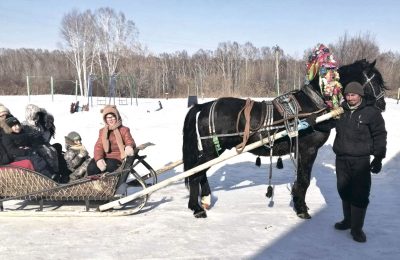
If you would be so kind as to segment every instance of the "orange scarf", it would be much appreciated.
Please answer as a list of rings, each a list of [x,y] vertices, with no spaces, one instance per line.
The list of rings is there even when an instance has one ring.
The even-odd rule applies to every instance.
[[[102,142],[105,153],[108,153],[110,149],[110,144],[108,132],[111,131],[113,131],[114,135],[115,135],[116,141],[120,151],[121,157],[121,159],[124,159],[126,157],[124,149],[125,147],[119,128],[122,124],[121,120],[120,119],[117,123],[112,126],[107,125],[103,128],[102,137]]]

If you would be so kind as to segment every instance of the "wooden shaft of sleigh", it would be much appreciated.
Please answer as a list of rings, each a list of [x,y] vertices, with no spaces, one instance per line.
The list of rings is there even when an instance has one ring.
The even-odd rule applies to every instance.
[[[115,201],[110,202],[99,206],[99,210],[103,211],[111,209],[115,207],[123,205],[131,201],[151,193],[162,188],[167,186],[175,182],[183,179],[208,168],[220,162],[227,160],[236,156],[240,153],[236,149],[232,149],[224,152],[219,157],[197,166],[191,169],[181,173],[140,191]],[[323,115],[316,118],[317,123],[324,121],[337,116],[344,112],[342,108],[338,108],[328,113]],[[258,141],[250,144],[244,147],[242,152],[247,152],[259,147],[268,143],[268,137]],[[284,137],[288,134],[285,129],[275,134],[275,140]]]
[[[157,175],[159,175],[165,172],[175,168],[180,165],[183,164],[183,160],[178,160],[176,161],[166,165],[161,168],[156,170]]]

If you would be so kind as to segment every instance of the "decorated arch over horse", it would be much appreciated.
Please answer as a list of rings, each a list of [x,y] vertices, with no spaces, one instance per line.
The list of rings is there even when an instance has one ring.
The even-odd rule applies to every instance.
[[[333,55],[330,51],[326,46],[322,44],[318,44],[317,46],[309,56],[308,58],[307,67],[306,84],[309,84],[317,75],[321,93],[324,98],[326,105],[331,109],[336,108],[340,106],[341,99],[343,98],[341,91],[342,87],[341,83],[339,82],[340,78],[338,71],[338,62],[334,59]]]

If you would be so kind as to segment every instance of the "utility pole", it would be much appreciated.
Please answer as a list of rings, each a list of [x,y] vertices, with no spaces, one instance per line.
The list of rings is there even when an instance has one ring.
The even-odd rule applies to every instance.
[[[279,78],[279,62],[281,51],[280,47],[277,45],[273,48],[275,55],[275,61],[276,77],[277,94],[279,97],[280,93]]]

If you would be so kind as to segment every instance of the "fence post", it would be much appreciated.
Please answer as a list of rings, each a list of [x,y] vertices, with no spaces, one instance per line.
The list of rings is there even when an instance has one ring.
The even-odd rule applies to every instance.
[[[28,101],[30,102],[30,91],[29,80],[29,76],[26,76],[27,88]]]
[[[50,76],[51,90],[52,102],[54,102],[54,83],[53,78],[54,77]]]
[[[78,86],[78,80],[75,80],[75,101],[77,101]]]

